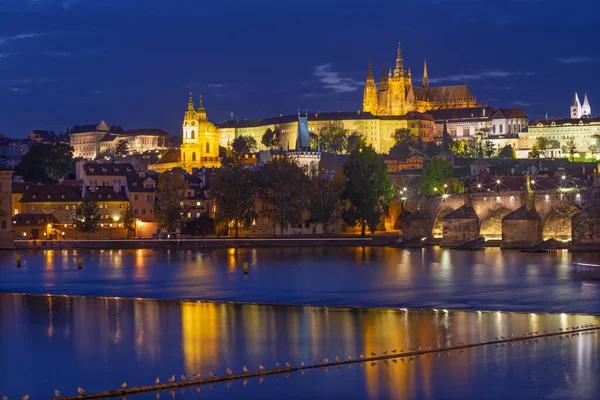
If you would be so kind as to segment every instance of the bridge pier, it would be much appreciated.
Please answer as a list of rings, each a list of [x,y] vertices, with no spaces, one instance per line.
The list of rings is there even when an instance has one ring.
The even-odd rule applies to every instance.
[[[571,251],[579,251],[600,250],[600,205],[593,204],[573,216],[571,220],[572,236]]]
[[[480,225],[480,221],[473,207],[464,205],[444,216],[442,220],[443,237],[440,245],[444,247],[453,246],[479,237]]]
[[[524,205],[506,216],[502,220],[502,243],[501,248],[525,248],[542,241],[542,220],[535,208],[529,209]]]

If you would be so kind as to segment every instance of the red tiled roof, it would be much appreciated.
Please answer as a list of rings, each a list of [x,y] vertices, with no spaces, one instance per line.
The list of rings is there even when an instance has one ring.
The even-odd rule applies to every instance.
[[[46,202],[78,202],[82,200],[80,194],[75,191],[75,189],[69,186],[57,185],[34,185],[25,191],[20,201],[21,202],[35,202],[39,203]]]

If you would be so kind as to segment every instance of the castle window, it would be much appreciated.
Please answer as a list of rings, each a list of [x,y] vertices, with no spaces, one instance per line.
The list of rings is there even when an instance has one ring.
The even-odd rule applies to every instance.
[[[196,161],[196,154],[194,151],[192,154],[192,161]]]
[[[208,142],[206,144],[206,153],[210,153],[210,146]]]
[[[503,133],[503,126],[501,123],[499,126],[499,132],[500,134]]]
[[[492,131],[495,135],[496,131],[496,127],[495,123],[492,127]]]
[[[196,131],[192,130],[190,135],[190,139],[193,139],[191,140],[195,139],[195,132]]]

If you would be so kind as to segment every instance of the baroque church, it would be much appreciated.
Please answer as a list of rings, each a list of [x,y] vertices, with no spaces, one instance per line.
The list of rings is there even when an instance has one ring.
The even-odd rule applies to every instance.
[[[371,62],[369,62],[368,72],[364,91],[363,110],[379,116],[400,116],[412,111],[423,112],[430,110],[476,107],[476,99],[471,93],[467,85],[462,85],[430,87],[427,70],[427,65],[425,60],[422,82],[422,86],[413,86],[411,70],[405,70],[401,48],[399,43],[395,69],[388,73],[384,67],[378,89],[373,74]]]
[[[219,132],[215,125],[208,120],[201,96],[198,109],[196,111],[192,98],[191,92],[187,110],[184,115],[183,125],[182,123],[183,133],[182,144],[179,149],[172,149],[167,152],[154,164],[149,166],[149,169],[159,172],[169,171],[175,168],[181,168],[190,173],[195,169],[203,167],[220,167],[221,164],[219,154]]]

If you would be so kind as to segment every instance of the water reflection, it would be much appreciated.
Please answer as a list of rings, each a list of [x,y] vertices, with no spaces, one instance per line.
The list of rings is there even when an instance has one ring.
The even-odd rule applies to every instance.
[[[9,398],[17,398],[26,387],[33,399],[50,396],[55,387],[64,392],[79,385],[90,391],[111,389],[126,380],[130,386],[148,384],[157,376],[165,378],[173,375],[215,372],[223,375],[226,367],[239,372],[244,365],[255,370],[259,363],[272,368],[276,362],[297,364],[301,361],[354,357],[398,349],[437,347],[449,342],[455,344],[487,341],[499,336],[600,322],[600,318],[585,315],[407,310],[326,308],[302,306],[291,307],[190,302],[51,296],[0,295],[0,367],[0,387]],[[598,375],[599,347],[597,334],[571,338],[497,348],[490,346],[448,354],[422,356],[418,359],[353,366],[318,374],[304,380],[292,377],[281,390],[297,394],[291,397],[322,396],[330,392],[330,397],[397,398],[438,397],[453,387],[468,398],[473,397],[481,390],[496,390],[500,393],[512,385],[529,388],[542,397],[563,389],[568,382],[547,378],[556,374],[569,373],[571,382],[582,382],[587,385],[580,395],[600,394],[597,382],[589,376]],[[274,397],[253,383],[238,396]],[[32,381],[31,376],[44,377]]]
[[[23,268],[16,269],[12,253],[0,253],[0,292],[45,293],[156,298],[196,299],[276,303],[377,306],[562,312],[600,312],[600,285],[573,276],[568,269],[573,260],[600,261],[600,253],[574,254],[561,251],[554,254],[528,254],[491,248],[481,252],[458,252],[441,249],[401,249],[366,247],[349,248],[312,248],[240,249],[165,251],[152,250],[42,251],[22,252]],[[83,270],[77,270],[77,256],[83,257]],[[249,263],[250,275],[243,275],[243,263]]]

